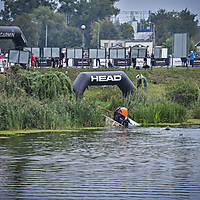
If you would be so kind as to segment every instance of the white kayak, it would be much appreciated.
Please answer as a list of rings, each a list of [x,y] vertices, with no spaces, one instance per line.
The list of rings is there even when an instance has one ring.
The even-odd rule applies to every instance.
[[[104,114],[105,118],[105,122],[107,126],[114,127],[120,127],[123,125],[119,123],[113,119],[105,115]],[[129,127],[132,127],[139,126],[141,125],[131,119],[129,117],[130,122]]]
[[[130,120],[131,124],[129,124],[130,127],[135,126],[139,126],[141,125],[129,118],[128,119]]]

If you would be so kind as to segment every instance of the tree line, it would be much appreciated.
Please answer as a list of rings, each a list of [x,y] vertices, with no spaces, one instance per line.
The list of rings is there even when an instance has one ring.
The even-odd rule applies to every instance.
[[[28,46],[33,47],[37,46],[41,47],[45,47],[45,41],[46,27],[48,30],[48,47],[66,47],[68,48],[81,47],[82,39],[82,34],[81,25],[83,24],[87,27],[84,31],[86,47],[93,48],[98,48],[98,39],[125,39],[129,40],[134,38],[134,31],[132,26],[128,23],[119,24],[119,23],[114,24],[110,19],[111,16],[115,16],[119,14],[120,10],[115,7],[115,3],[119,0],[36,0],[4,0],[5,7],[4,10],[0,12],[0,25],[15,25],[20,27],[25,35],[28,42]],[[197,33],[197,27],[198,23],[195,19],[196,16],[186,9],[180,12],[167,12],[162,9],[157,12],[150,15],[148,20],[141,21],[140,23],[147,24],[151,23],[155,25],[156,45],[162,45],[169,48],[169,42],[174,32],[187,32],[190,38]],[[4,43],[0,42],[1,47],[6,45],[11,47],[11,43],[5,42]]]

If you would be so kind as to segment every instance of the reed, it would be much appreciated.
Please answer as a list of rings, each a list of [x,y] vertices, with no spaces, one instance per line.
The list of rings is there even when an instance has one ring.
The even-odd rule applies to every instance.
[[[63,129],[75,127],[80,127],[103,126],[104,124],[102,115],[102,111],[95,105],[91,105],[84,99],[78,101],[72,100],[65,98],[59,98],[55,101],[40,101],[34,98],[26,97],[13,98],[13,97],[8,100],[0,102],[0,130],[8,130],[13,129],[17,130],[28,129]]]
[[[139,105],[139,106],[135,108],[134,113],[132,113],[132,117],[137,121],[141,123],[155,123],[153,124],[160,123],[173,123],[182,122],[188,119],[188,115],[187,110],[184,106],[171,102],[170,102],[164,101],[166,102],[147,103],[143,105]]]
[[[0,130],[21,129],[62,129],[74,127],[95,126],[103,126],[103,119],[101,110],[95,105],[91,105],[84,99],[76,101],[74,97],[74,94],[70,78],[61,72],[52,72],[50,71],[46,73],[25,71],[21,69],[19,65],[14,65],[7,73],[5,77],[0,79],[3,86],[1,89],[0,110]]]
[[[173,82],[167,87],[166,94],[167,98],[172,101],[178,103],[187,107],[191,107],[192,105],[196,103],[199,97],[199,88],[197,84],[195,82],[187,80],[185,81],[181,80],[179,81]]]

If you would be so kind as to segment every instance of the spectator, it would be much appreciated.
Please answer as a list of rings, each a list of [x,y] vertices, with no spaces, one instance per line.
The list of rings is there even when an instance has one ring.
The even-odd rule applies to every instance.
[[[144,86],[147,90],[147,81],[146,77],[145,77],[140,73],[136,76],[137,82],[137,88],[138,88],[143,85],[144,85]]]
[[[194,66],[194,60],[195,56],[193,51],[191,51],[190,55],[189,53],[190,64],[193,68]]]
[[[153,52],[151,55],[151,67],[155,66],[155,60]]]
[[[182,64],[182,65],[187,67],[187,57],[183,57],[181,58]]]
[[[109,59],[108,66],[110,68],[114,68],[114,66],[110,60]]]
[[[33,67],[34,69],[35,65],[35,58],[33,53],[32,52],[31,59],[31,67]]]
[[[132,58],[133,68],[136,68],[136,58]]]
[[[144,62],[143,67],[145,69],[151,68],[150,67],[147,63],[147,58],[144,58]]]

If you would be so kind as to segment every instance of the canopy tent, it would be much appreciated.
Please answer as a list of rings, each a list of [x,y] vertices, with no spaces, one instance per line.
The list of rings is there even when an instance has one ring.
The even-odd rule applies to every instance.
[[[0,39],[9,39],[13,40],[14,46],[15,44],[15,49],[19,50],[23,50],[23,49],[27,44],[27,42],[23,33],[19,27],[15,26],[0,26]]]

